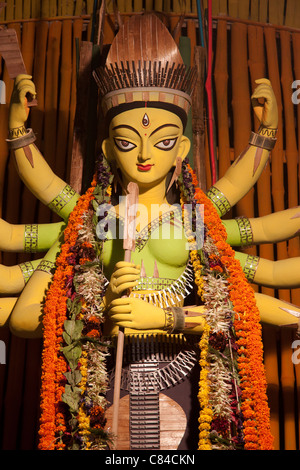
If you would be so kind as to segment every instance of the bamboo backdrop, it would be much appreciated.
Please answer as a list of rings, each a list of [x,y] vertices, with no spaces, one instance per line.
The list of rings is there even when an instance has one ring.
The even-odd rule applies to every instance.
[[[298,7],[295,1],[220,1],[213,1],[214,28],[213,61],[214,106],[219,175],[222,175],[247,142],[251,129],[258,127],[251,110],[250,97],[256,79],[266,75],[272,81],[279,107],[279,123],[278,140],[271,159],[255,188],[241,201],[230,215],[261,216],[271,212],[298,205],[299,181],[298,153],[300,130],[300,108],[293,105],[291,99],[291,83],[300,77],[300,61],[299,57],[300,37],[295,13]],[[16,28],[28,73],[32,74],[38,90],[38,106],[32,110],[30,122],[38,138],[37,144],[56,173],[68,180],[70,173],[76,100],[77,40],[90,41],[93,26],[91,19],[94,2],[66,1],[7,1],[7,6],[1,17],[6,26]],[[2,449],[32,449],[36,446],[39,405],[39,386],[41,343],[37,340],[25,340],[11,336],[8,331],[0,330],[0,339],[5,340],[7,365],[0,365],[0,445]],[[277,449],[299,449],[299,434],[298,411],[300,404],[300,369],[291,362],[292,330],[263,326],[265,357],[271,413],[272,429]],[[37,202],[20,181],[6,147],[8,105],[0,105],[0,194],[3,218],[12,223],[48,222],[54,220],[47,209]],[[180,13],[186,12],[185,21],[182,25],[181,34],[190,38],[192,52],[199,42],[196,2],[147,2],[135,1],[131,2],[117,2],[119,10],[127,14],[145,7],[172,13],[165,15],[171,30],[177,25]],[[247,250],[270,259],[280,259],[299,255],[299,238],[290,241]],[[300,305],[299,289],[274,291],[265,287],[264,292]],[[114,35],[114,17],[111,5],[108,1],[109,14],[104,25],[104,43],[110,43]],[[2,263],[10,265],[27,260],[25,255],[2,254]],[[4,64],[0,62],[0,78],[6,82],[8,103],[12,87]],[[206,165],[206,187],[211,183],[207,138],[203,158]]]

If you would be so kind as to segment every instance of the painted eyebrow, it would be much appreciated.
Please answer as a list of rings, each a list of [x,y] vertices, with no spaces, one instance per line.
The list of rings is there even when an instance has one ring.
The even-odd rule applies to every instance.
[[[165,124],[158,127],[158,128],[153,131],[150,135],[150,137],[157,132],[162,129],[166,127],[174,127],[179,129],[179,126],[178,126],[174,124]]]
[[[130,130],[134,132],[140,137],[140,135],[138,131],[134,128],[131,126],[127,125],[123,124],[125,125],[119,125],[112,128],[112,130],[120,129],[121,128],[125,128]]]

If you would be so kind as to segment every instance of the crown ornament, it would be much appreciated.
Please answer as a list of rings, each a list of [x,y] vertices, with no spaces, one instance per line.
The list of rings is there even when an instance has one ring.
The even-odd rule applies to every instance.
[[[145,14],[131,17],[120,29],[113,41],[104,67],[97,68],[93,74],[98,86],[104,116],[112,116],[121,111],[136,107],[147,106],[168,109],[178,114],[185,123],[192,100],[192,94],[196,78],[196,69],[185,65],[176,44],[165,25],[153,14]]]

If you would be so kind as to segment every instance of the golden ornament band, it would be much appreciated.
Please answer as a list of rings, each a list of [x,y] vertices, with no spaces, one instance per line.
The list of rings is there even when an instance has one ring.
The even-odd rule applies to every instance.
[[[20,137],[10,139],[6,139],[6,141],[10,150],[17,150],[17,149],[25,147],[35,142],[36,141],[36,137],[32,129],[30,127],[25,134],[20,136]]]
[[[184,309],[180,307],[169,307],[164,309],[165,315],[166,317],[165,326],[164,330],[171,334],[179,333],[184,331],[185,321],[185,316]]]
[[[250,138],[249,140],[249,144],[266,150],[271,151],[274,147],[276,143],[277,139],[272,137],[267,137],[261,134],[255,133],[256,132],[251,132]]]
[[[240,238],[241,246],[248,246],[252,244],[253,242],[253,235],[251,226],[250,222],[248,218],[243,216],[240,216],[235,219],[238,225],[239,230],[240,234]]]
[[[258,134],[260,134],[267,137],[272,138],[276,138],[277,133],[278,129],[276,128],[268,128],[261,126],[260,126],[258,130]]]
[[[23,136],[27,133],[27,130],[25,126],[24,125],[16,128],[13,128],[9,130],[8,139],[12,140]]]
[[[36,269],[37,271],[41,271],[45,272],[49,274],[53,274],[53,271],[55,267],[55,263],[51,261],[47,260],[42,260]]]
[[[25,252],[27,252],[32,253],[37,251],[38,245],[38,225],[36,224],[26,224],[25,226],[24,239],[24,248]]]
[[[253,282],[257,268],[259,261],[259,257],[254,255],[248,255],[244,266],[244,271],[245,275],[249,282]]]
[[[21,269],[25,284],[28,282],[35,269],[33,263],[30,261],[29,261],[19,264],[19,268]]]
[[[218,189],[214,186],[212,186],[207,193],[207,197],[211,200],[218,210],[221,216],[225,215],[231,208],[231,206],[229,202],[223,193]]]
[[[75,189],[74,191],[72,187],[67,184],[59,194],[49,203],[48,207],[56,213],[59,214],[61,211],[70,201],[75,195],[76,194]]]

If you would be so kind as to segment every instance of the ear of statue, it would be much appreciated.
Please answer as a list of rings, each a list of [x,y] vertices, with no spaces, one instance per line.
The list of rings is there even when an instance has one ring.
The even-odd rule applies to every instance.
[[[178,149],[177,156],[181,158],[181,160],[184,160],[188,154],[191,146],[190,140],[185,136],[183,135],[181,138]]]
[[[102,151],[107,161],[110,162],[113,160],[113,155],[112,146],[110,141],[108,138],[104,140],[102,144]]]

